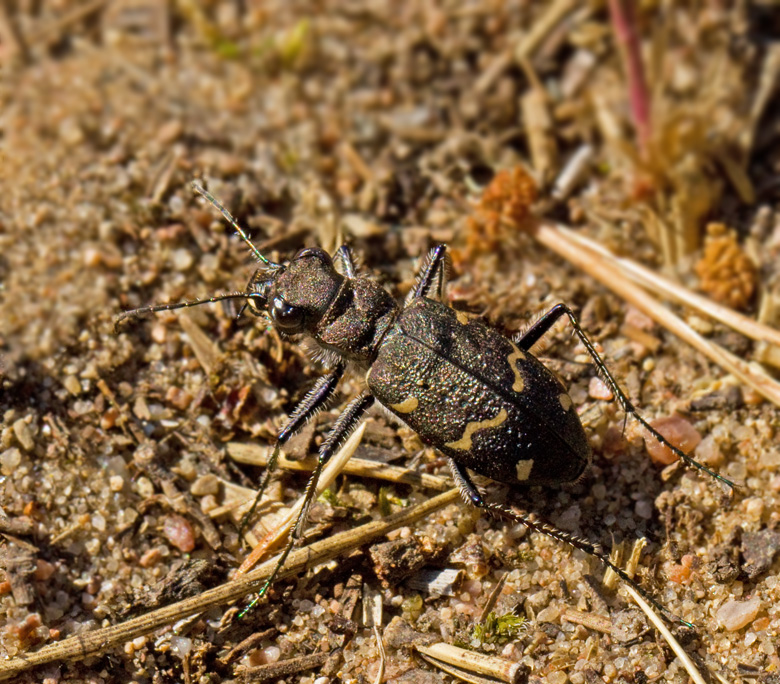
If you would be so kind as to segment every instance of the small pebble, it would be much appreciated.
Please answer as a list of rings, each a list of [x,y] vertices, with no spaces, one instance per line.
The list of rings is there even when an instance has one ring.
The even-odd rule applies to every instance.
[[[90,268],[99,267],[102,261],[102,257],[100,252],[97,248],[93,247],[87,247],[83,253],[83,262],[86,267]]]
[[[150,334],[153,341],[158,344],[165,344],[167,337],[167,328],[162,324],[158,323],[152,327]]]
[[[694,450],[694,457],[699,461],[710,466],[719,466],[723,461],[723,454],[713,434],[709,434],[703,439]]]
[[[33,576],[36,581],[46,581],[55,573],[56,566],[42,559],[38,559],[36,562],[36,569]]]
[[[547,675],[544,681],[548,684],[566,684],[568,681],[568,675],[564,671],[558,670]]]
[[[193,397],[190,393],[176,386],[170,386],[166,392],[166,401],[177,409],[184,410],[191,404]]]
[[[91,522],[92,528],[98,531],[105,531],[106,527],[106,521],[103,515],[99,513],[92,514]]]
[[[716,615],[717,619],[727,631],[737,631],[748,624],[755,619],[761,608],[761,600],[757,597],[743,601],[729,600],[720,607]]]
[[[244,660],[246,665],[255,666],[277,662],[281,655],[281,650],[275,646],[268,646],[261,649],[256,649],[247,654]]]
[[[182,248],[173,251],[171,256],[173,267],[177,270],[181,272],[188,270],[192,265],[194,261],[193,256],[189,250]]]
[[[754,521],[760,521],[764,508],[764,503],[762,499],[758,497],[754,497],[746,500],[743,504],[747,517]]]
[[[219,491],[219,479],[213,474],[207,474],[200,477],[193,482],[190,488],[190,492],[194,496],[216,495]]]
[[[28,423],[23,419],[18,419],[13,424],[13,430],[16,438],[24,450],[28,452],[32,450],[34,446],[34,441],[32,432]]]
[[[200,508],[203,513],[207,515],[219,506],[219,505],[214,495],[206,495],[201,498],[200,503]]]
[[[641,499],[636,502],[634,509],[637,516],[643,519],[648,520],[652,518],[653,514],[653,502],[648,499]]]
[[[13,447],[0,453],[0,470],[2,474],[7,476],[12,475],[21,462],[22,455],[19,449],[15,447]]]
[[[65,388],[71,395],[76,396],[80,395],[82,391],[81,385],[78,379],[73,375],[69,375],[64,378],[63,384]]]
[[[139,565],[144,568],[149,568],[153,566],[158,563],[162,556],[161,551],[156,547],[151,549],[150,549],[143,554],[139,561]]]
[[[189,521],[184,517],[177,515],[168,515],[163,524],[163,534],[173,546],[185,553],[192,551],[195,547],[194,531]]]
[[[687,454],[694,450],[702,439],[700,433],[685,419],[677,415],[667,416],[651,422],[651,426],[655,429],[672,444],[683,452]],[[658,441],[653,435],[646,434],[644,438],[646,447],[652,462],[663,465],[669,465],[677,460],[677,456],[669,449]]]
[[[162,145],[169,145],[176,141],[182,134],[184,130],[182,122],[177,119],[171,119],[171,120],[161,125],[157,130],[156,141]]]
[[[152,482],[146,477],[142,476],[136,481],[135,486],[136,490],[141,497],[146,498],[151,497],[154,493],[154,486]]]
[[[113,475],[109,477],[109,487],[112,492],[120,492],[124,487],[124,480],[121,476],[117,475]]]
[[[550,605],[537,613],[536,618],[537,622],[555,622],[558,618],[560,614],[560,608],[556,605]]]
[[[190,653],[192,649],[192,639],[179,636],[172,636],[170,639],[171,652],[181,658],[187,657]]]
[[[609,387],[598,376],[594,376],[590,379],[588,393],[591,398],[598,400],[609,401],[613,398],[613,394]]]

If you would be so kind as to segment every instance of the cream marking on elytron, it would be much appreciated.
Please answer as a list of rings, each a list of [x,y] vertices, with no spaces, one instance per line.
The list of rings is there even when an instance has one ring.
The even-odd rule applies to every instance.
[[[559,396],[559,401],[564,411],[568,411],[572,405],[572,401],[570,397],[567,393],[561,393]]]
[[[411,413],[417,408],[419,403],[417,398],[414,396],[410,396],[402,402],[395,404],[389,404],[389,408],[397,412],[402,413]]]
[[[457,441],[446,443],[445,446],[452,448],[468,451],[472,446],[472,436],[479,430],[499,426],[507,419],[508,415],[507,410],[502,407],[498,414],[495,418],[482,421],[475,421],[468,423],[462,437]]]
[[[508,357],[509,364],[515,375],[515,381],[512,387],[513,391],[518,392],[522,392],[524,388],[524,380],[517,366],[517,361],[525,361],[525,355],[511,340],[510,343],[514,350]]]
[[[534,459],[522,459],[517,461],[516,467],[517,479],[520,481],[526,481],[530,476],[531,471],[534,463]]]
[[[464,313],[460,311],[456,311],[456,317],[459,322],[463,325],[467,325],[469,323],[469,319],[467,315]]]

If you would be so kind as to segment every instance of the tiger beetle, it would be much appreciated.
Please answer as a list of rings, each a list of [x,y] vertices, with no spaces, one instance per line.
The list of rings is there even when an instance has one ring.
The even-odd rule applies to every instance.
[[[267,318],[283,337],[309,335],[318,345],[329,371],[314,384],[280,431],[252,507],[241,526],[251,517],[268,483],[284,444],[332,399],[345,370],[351,366],[364,371],[366,389],[348,403],[319,448],[318,461],[305,489],[304,505],[292,531],[291,538],[253,604],[266,593],[294,545],[301,539],[322,469],[377,401],[447,458],[455,481],[465,502],[560,541],[597,558],[671,620],[692,626],[663,607],[612,561],[601,546],[564,531],[516,507],[487,501],[474,483],[469,471],[511,486],[560,485],[578,480],[592,459],[588,439],[565,386],[529,351],[560,318],[567,318],[598,371],[627,415],[632,415],[658,441],[673,451],[684,463],[733,488],[735,484],[701,464],[670,443],[641,416],[610,373],[569,306],[556,304],[516,339],[510,339],[484,323],[451,308],[446,302],[446,246],[440,245],[430,251],[403,306],[370,277],[358,275],[348,246],[343,246],[335,253],[344,273],[338,272],[331,257],[320,248],[301,249],[288,263],[274,263],[261,254],[227,210],[196,182],[193,187],[219,210],[260,262],[245,290],[197,300],[141,308],[119,314],[116,323],[129,316],[195,306],[230,299],[242,299],[250,313]]]

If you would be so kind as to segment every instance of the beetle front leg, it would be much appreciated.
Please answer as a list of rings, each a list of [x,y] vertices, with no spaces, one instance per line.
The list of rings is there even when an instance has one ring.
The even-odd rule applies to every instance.
[[[564,304],[559,303],[547,312],[517,340],[518,346],[527,352],[562,317],[566,315],[571,323],[577,336],[589,354],[600,376],[608,386],[625,412],[633,417],[662,444],[673,451],[686,465],[704,472],[734,489],[734,483],[708,468],[683,452],[672,444],[646,421],[620,387],[591,342],[572,310]]]
[[[296,407],[285,426],[280,432],[260,483],[253,503],[249,511],[243,516],[239,528],[239,536],[242,537],[247,524],[255,512],[269,481],[271,476],[275,470],[281,450],[285,443],[307,423],[312,419],[317,412],[323,408],[332,397],[345,370],[345,363],[339,363],[326,375],[318,379],[314,386],[306,395]]]
[[[310,477],[305,490],[303,506],[290,535],[290,540],[278,560],[268,579],[259,592],[257,598],[242,613],[246,613],[267,591],[285,562],[292,549],[302,536],[315,495],[319,479],[323,469],[330,459],[358,425],[375,400],[371,394],[363,394],[352,400],[341,414],[323,443],[319,449],[318,462]]]

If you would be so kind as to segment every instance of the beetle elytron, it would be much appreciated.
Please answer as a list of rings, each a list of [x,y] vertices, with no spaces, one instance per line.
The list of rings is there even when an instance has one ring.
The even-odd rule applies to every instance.
[[[187,307],[239,297],[254,315],[266,316],[282,335],[308,334],[319,345],[331,367],[294,410],[278,438],[254,504],[259,501],[285,443],[331,399],[349,363],[364,370],[367,390],[348,403],[319,449],[318,462],[307,485],[304,506],[276,568],[259,594],[266,592],[304,528],[321,470],[376,400],[447,457],[457,485],[465,501],[496,516],[513,520],[597,557],[668,616],[667,612],[609,559],[601,547],[563,531],[515,507],[486,501],[471,479],[468,470],[509,485],[555,485],[577,481],[590,461],[590,450],[586,434],[564,386],[529,350],[564,315],[625,412],[631,415],[684,462],[731,486],[730,482],[678,450],[643,419],[615,381],[571,311],[564,303],[553,307],[515,341],[443,303],[446,280],[445,246],[434,247],[421,267],[416,284],[402,308],[375,280],[357,274],[349,250],[344,246],[336,252],[345,273],[338,273],[330,256],[321,249],[303,249],[286,264],[273,263],[260,254],[230,214],[205,189],[192,185],[221,211],[261,263],[244,291],[194,301],[141,308],[121,314],[116,323],[130,315]]]

